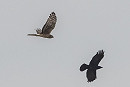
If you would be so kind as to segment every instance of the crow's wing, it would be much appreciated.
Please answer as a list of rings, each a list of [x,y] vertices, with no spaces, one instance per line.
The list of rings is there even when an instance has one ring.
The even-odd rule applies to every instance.
[[[88,82],[92,82],[93,81],[96,79],[96,70],[90,69],[88,69],[86,73],[86,74],[88,81]]]
[[[57,23],[57,18],[55,13],[53,12],[52,12],[47,20],[47,21],[43,27],[42,30],[42,34],[50,34],[51,32],[55,27],[56,21]]]
[[[84,65],[83,63],[80,67],[80,71],[84,71],[84,70],[88,69],[88,65],[84,63]]]
[[[98,66],[99,63],[104,56],[104,51],[103,50],[99,50],[97,53],[92,59],[89,64],[91,66]]]

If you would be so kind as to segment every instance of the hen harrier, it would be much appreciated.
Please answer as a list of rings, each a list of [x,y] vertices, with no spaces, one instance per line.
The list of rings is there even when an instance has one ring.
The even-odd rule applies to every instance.
[[[81,65],[80,70],[80,71],[84,71],[84,70],[88,69],[86,73],[86,76],[88,80],[88,82],[91,82],[95,80],[96,78],[96,70],[104,67],[98,66],[98,65],[101,60],[104,56],[104,51],[103,50],[99,50],[97,53],[92,59],[89,64],[90,65],[85,64],[85,63]]]
[[[41,31],[41,29],[36,29],[37,34],[28,34],[28,36],[37,36],[47,38],[54,38],[53,35],[50,34],[51,32],[55,27],[57,20],[56,14],[53,12],[52,12],[46,22]]]

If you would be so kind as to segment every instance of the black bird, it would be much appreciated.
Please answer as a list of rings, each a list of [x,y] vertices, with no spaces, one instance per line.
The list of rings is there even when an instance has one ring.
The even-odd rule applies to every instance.
[[[93,81],[97,78],[96,75],[96,70],[104,67],[98,66],[98,65],[101,60],[104,56],[104,51],[103,50],[99,50],[97,53],[92,59],[89,64],[90,65],[85,64],[85,63],[81,65],[80,70],[80,71],[84,71],[84,70],[88,69],[86,73],[86,76],[88,80],[88,82],[92,82]]]

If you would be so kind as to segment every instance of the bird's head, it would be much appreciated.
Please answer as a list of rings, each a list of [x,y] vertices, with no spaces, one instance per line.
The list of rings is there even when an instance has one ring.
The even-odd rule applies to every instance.
[[[100,69],[104,67],[98,66],[97,65],[97,69]]]

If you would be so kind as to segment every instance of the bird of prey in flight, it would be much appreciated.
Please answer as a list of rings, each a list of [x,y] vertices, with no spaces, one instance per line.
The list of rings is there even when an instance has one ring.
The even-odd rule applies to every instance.
[[[85,64],[85,63],[81,65],[80,70],[81,71],[86,71],[84,70],[88,69],[86,73],[86,76],[88,80],[88,82],[92,82],[93,81],[97,78],[96,75],[96,70],[104,67],[98,66],[98,65],[100,61],[101,61],[104,56],[104,51],[103,50],[99,50],[97,53],[92,59],[89,64],[90,65]]]
[[[28,36],[37,36],[47,38],[54,38],[53,35],[50,34],[51,32],[55,27],[57,20],[56,14],[53,12],[52,12],[46,22],[42,29],[36,29],[37,34],[28,34]]]

